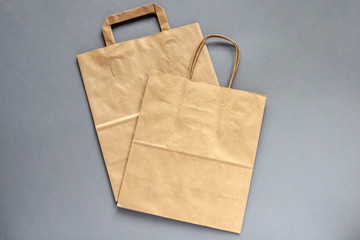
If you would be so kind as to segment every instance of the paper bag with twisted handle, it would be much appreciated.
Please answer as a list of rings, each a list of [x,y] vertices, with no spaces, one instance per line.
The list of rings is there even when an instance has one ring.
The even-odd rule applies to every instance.
[[[137,125],[119,197],[118,206],[129,209],[233,232],[240,233],[246,205],[262,121],[266,97],[262,95],[238,90],[230,89],[239,64],[239,50],[237,45],[228,38],[218,35],[211,35],[204,38],[197,50],[190,68],[189,79],[184,78],[165,73],[154,71],[150,74]],[[211,37],[219,37],[227,39],[234,44],[236,51],[236,61],[229,88],[224,88],[203,83],[191,81],[193,74],[201,74],[199,69],[194,73],[195,64],[206,40]]]
[[[82,54],[77,57],[98,137],[112,187],[115,200],[117,199],[134,131],[149,73],[151,69],[158,70],[180,76],[186,77],[190,61],[197,46],[203,37],[200,28],[197,23],[174,29],[170,29],[164,9],[154,4],[144,6],[107,17],[102,27],[106,47]],[[152,13],[156,14],[161,29],[160,33],[137,39],[116,44],[112,32],[111,25]],[[194,76],[194,81],[201,81],[218,86],[217,80],[208,52],[204,51],[200,57],[200,65],[198,71]]]

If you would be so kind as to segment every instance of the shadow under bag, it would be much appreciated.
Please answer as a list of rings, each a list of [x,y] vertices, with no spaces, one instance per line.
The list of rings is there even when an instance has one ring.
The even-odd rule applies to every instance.
[[[197,50],[191,65],[189,79],[165,73],[154,71],[150,74],[139,117],[119,197],[118,206],[125,208],[201,225],[233,232],[240,233],[241,229],[251,180],[265,105],[266,97],[262,95],[238,90],[230,89],[239,64],[239,50],[237,45],[231,40],[220,35],[211,35],[204,38]],[[228,89],[203,83],[191,81],[195,65],[206,40],[211,37],[219,37],[227,39],[234,44],[236,51],[236,62]]]
[[[117,201],[125,167],[142,101],[149,73],[153,69],[180,76],[186,77],[190,61],[197,46],[203,38],[200,28],[197,23],[173,29],[170,29],[164,9],[154,4],[144,6],[107,17],[102,27],[106,47],[78,55],[77,57],[87,96],[107,170],[110,180],[115,200]],[[111,25],[146,15],[155,12],[162,32],[141,38],[116,44],[111,29]],[[194,75],[194,81],[201,81],[215,85],[219,85],[208,53],[206,50],[200,57],[199,71]]]

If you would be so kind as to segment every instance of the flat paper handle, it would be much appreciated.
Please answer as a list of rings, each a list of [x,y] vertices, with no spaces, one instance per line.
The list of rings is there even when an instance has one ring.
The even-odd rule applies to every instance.
[[[233,71],[228,88],[231,88],[233,81],[235,77],[236,73],[238,69],[240,57],[240,51],[238,45],[232,40],[224,36],[220,35],[212,34],[214,35],[209,35],[203,38],[203,39],[200,43],[195,52],[195,54],[191,62],[188,78],[191,79],[192,79],[193,74],[195,66],[200,54],[203,47],[204,46],[207,39],[216,37],[219,38],[225,39],[229,41],[234,45],[236,52],[236,58],[234,67]]]
[[[170,29],[170,28],[164,9],[153,3],[148,5],[142,6],[137,8],[122,12],[106,17],[104,24],[102,26],[102,30],[106,45],[107,46],[115,44],[115,41],[111,27],[111,25],[126,21],[132,19],[154,13],[156,14],[160,27],[161,31],[165,31]]]

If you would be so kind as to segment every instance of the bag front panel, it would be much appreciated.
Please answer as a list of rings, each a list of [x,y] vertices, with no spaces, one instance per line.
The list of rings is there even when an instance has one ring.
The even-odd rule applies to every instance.
[[[118,206],[183,221],[234,232],[240,232],[244,215],[259,137],[266,97],[258,94],[218,87],[202,83],[194,83],[187,79],[164,73],[154,71],[150,75],[135,133],[119,198]]]

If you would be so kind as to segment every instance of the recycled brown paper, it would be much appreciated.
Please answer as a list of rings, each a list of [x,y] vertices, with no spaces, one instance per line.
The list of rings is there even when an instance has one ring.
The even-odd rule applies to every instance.
[[[157,71],[153,71],[150,75],[142,105],[119,197],[118,206],[129,209],[228,231],[240,233],[241,229],[250,185],[263,115],[266,97],[263,95],[220,87],[198,82],[193,82],[188,79]],[[210,35],[201,42],[194,57],[189,76],[191,80],[197,58],[207,39],[211,37],[220,37],[231,40],[225,37],[217,35]],[[239,61],[239,51],[237,45],[233,42],[237,51],[237,56],[233,74],[230,83],[230,87],[235,75]],[[198,68],[196,73],[201,74]]]
[[[115,200],[117,199],[134,131],[149,73],[151,69],[158,70],[180,76],[186,76],[192,56],[197,46],[203,37],[198,23],[174,29],[170,29],[164,9],[154,4],[144,6],[107,17],[102,27],[104,37],[107,47],[81,54],[77,57],[98,137],[112,187]],[[156,14],[162,32],[142,38],[116,44],[111,29],[111,25],[152,13]],[[206,82],[214,85],[218,85],[217,79],[207,49],[200,55],[198,70],[193,80]]]

